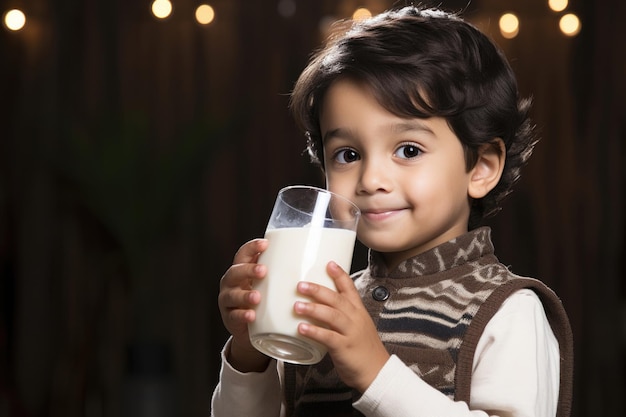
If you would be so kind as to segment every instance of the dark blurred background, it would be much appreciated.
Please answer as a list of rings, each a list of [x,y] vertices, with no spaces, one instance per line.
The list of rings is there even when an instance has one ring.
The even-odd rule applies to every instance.
[[[285,185],[299,183],[323,185],[321,176],[303,153],[304,141],[288,114],[288,93],[312,50],[319,45],[330,21],[350,17],[359,6],[377,13],[394,5],[394,0],[209,0],[216,15],[210,25],[199,24],[193,15],[201,0],[172,0],[172,14],[160,20],[151,13],[151,0],[0,0],[0,14],[16,7],[26,13],[26,25],[18,32],[0,28],[0,417],[207,416],[219,369],[219,353],[227,336],[216,309],[219,280],[241,243],[262,234],[277,190]],[[626,48],[625,3],[619,0],[572,0],[562,12],[551,11],[546,0],[441,1],[441,7],[458,11],[494,38],[506,52],[519,78],[521,94],[535,96],[533,115],[542,139],[503,211],[491,222],[498,256],[517,273],[540,278],[560,294],[573,324],[576,355],[574,416],[625,416],[626,312],[624,218],[626,135]],[[515,12],[520,22],[519,35],[509,40],[500,33],[497,22],[504,12]],[[566,36],[559,30],[559,18],[575,12],[583,26],[577,36]],[[365,250],[359,246],[354,268],[363,267]]]

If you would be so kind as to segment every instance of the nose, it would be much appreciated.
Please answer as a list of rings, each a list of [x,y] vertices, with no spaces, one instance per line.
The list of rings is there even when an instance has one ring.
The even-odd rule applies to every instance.
[[[371,194],[379,192],[389,192],[392,188],[392,174],[391,167],[386,166],[382,161],[370,160],[361,164],[361,169],[358,187],[358,192],[361,194]]]

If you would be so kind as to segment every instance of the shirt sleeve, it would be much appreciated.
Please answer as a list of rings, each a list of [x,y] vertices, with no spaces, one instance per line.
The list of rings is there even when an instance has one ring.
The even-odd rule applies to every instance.
[[[270,417],[279,417],[281,413],[282,394],[277,360],[272,360],[265,371],[260,373],[253,372],[247,373],[239,372],[230,365],[226,358],[230,345],[229,339],[222,352],[222,366],[220,371],[219,382],[213,393],[211,404],[211,417],[236,417],[247,416]]]
[[[455,402],[427,384],[420,378],[396,356],[391,357],[372,384],[353,406],[369,417],[403,416],[410,417],[434,416],[443,417],[483,417],[488,416],[511,417],[551,417],[556,415],[559,384],[559,352],[558,343],[550,327],[539,299],[533,291],[525,289],[514,292],[504,303],[487,325],[480,339],[474,356],[470,403]]]

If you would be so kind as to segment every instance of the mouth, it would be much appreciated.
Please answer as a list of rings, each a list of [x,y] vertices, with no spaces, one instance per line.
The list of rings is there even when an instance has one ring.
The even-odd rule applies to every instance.
[[[374,222],[378,222],[386,220],[394,217],[398,215],[407,209],[404,208],[400,209],[362,209],[362,217],[367,220]]]

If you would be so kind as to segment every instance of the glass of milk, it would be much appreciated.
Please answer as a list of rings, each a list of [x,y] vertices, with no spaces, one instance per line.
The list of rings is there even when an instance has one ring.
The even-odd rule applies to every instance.
[[[318,363],[327,352],[324,346],[298,334],[297,325],[305,320],[294,313],[294,303],[299,300],[308,301],[298,293],[296,288],[299,281],[314,282],[335,290],[334,283],[325,270],[329,261],[334,261],[346,271],[350,272],[360,211],[357,206],[348,200],[327,190],[308,186],[290,186],[280,190],[267,226],[265,237],[269,242],[267,250],[260,255],[258,262],[267,266],[267,276],[254,287],[261,293],[261,301],[256,310],[256,320],[249,325],[250,340],[256,349],[271,357],[291,363],[308,364]]]

